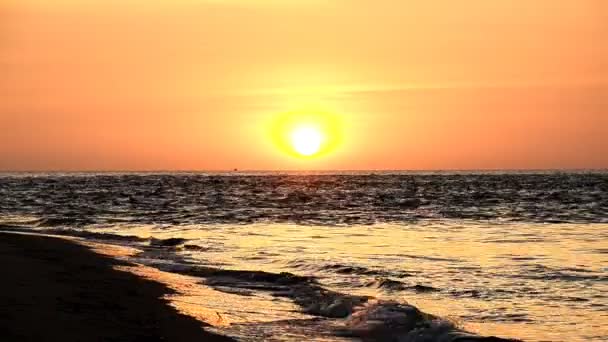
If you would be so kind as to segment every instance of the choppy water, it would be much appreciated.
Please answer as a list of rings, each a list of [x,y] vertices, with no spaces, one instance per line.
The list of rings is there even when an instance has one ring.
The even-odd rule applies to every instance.
[[[604,341],[608,335],[608,174],[603,172],[537,173],[487,173],[265,174],[0,174],[0,221],[6,225],[76,235],[136,246],[144,251],[137,260],[162,269],[197,276],[214,288],[243,298],[244,303],[263,303],[238,312],[239,317],[254,317],[257,310],[276,318],[257,325],[235,324],[222,330],[244,340],[276,339],[299,340],[303,334],[313,339],[348,339],[334,329],[360,303],[380,300],[385,309],[406,301],[427,312],[454,320],[467,330],[535,341]],[[237,315],[236,308],[218,302],[216,309]],[[286,302],[294,306],[288,315],[283,309]],[[295,312],[304,312],[308,315],[295,321]]]

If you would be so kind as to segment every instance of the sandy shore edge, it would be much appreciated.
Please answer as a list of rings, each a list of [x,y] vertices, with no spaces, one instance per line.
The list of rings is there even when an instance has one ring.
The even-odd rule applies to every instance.
[[[223,341],[234,340],[204,330],[203,323],[189,316],[180,313],[164,298],[174,291],[163,284],[136,275],[121,269],[137,266],[96,252],[91,248],[66,238],[6,232],[0,232],[0,262],[4,268],[5,279],[0,282],[0,329],[3,341]]]

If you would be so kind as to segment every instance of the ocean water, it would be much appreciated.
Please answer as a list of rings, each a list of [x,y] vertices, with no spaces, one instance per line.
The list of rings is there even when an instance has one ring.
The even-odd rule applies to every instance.
[[[166,173],[0,174],[0,225],[7,229],[80,236],[88,239],[133,247],[141,251],[130,259],[162,270],[188,276],[217,292],[189,298],[188,305],[205,306],[227,319],[215,329],[244,341],[271,340],[391,340],[387,336],[398,336],[403,341],[439,340],[445,326],[482,334],[536,341],[608,341],[608,172],[536,172],[384,173]],[[412,335],[409,323],[394,317],[404,314],[429,323]],[[419,310],[432,316],[412,315]]]

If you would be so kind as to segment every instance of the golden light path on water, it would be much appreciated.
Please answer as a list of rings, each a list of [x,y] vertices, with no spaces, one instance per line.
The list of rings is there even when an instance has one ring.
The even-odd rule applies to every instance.
[[[366,295],[413,304],[424,311],[457,321],[468,330],[487,335],[500,335],[534,341],[562,340],[577,341],[608,336],[608,314],[602,308],[608,305],[606,282],[593,282],[594,277],[604,277],[608,260],[604,242],[608,237],[608,224],[487,224],[458,222],[417,225],[389,225],[334,227],[271,224],[162,227],[156,226],[122,226],[118,229],[106,228],[92,229],[100,232],[160,238],[184,238],[201,247],[205,252],[180,250],[179,256],[203,265],[240,270],[262,270],[270,272],[289,272],[317,277],[324,286],[341,292]],[[367,285],[376,278],[352,271],[335,274],[336,265],[350,265],[368,270],[381,270],[395,273],[387,277],[409,284],[417,284],[437,288],[438,292],[391,291]],[[261,310],[269,317],[278,316],[290,306],[283,301],[267,299],[264,308],[256,308],[255,301],[249,302],[252,317]],[[229,317],[232,303],[226,302],[215,307]],[[463,296],[461,289],[472,292]],[[400,272],[409,274],[399,279]],[[200,305],[206,305],[204,296]]]

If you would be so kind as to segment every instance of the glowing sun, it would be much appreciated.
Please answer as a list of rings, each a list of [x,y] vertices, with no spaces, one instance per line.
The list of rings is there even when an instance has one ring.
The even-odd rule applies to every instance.
[[[317,154],[321,149],[324,138],[322,132],[318,129],[312,126],[297,126],[290,134],[290,141],[291,145],[295,152],[303,156],[311,156]]]
[[[325,111],[309,107],[300,110],[287,112],[273,116],[268,126],[268,135],[279,151],[296,158],[307,160],[326,156],[335,151],[342,141],[342,122],[339,116],[330,112]]]

